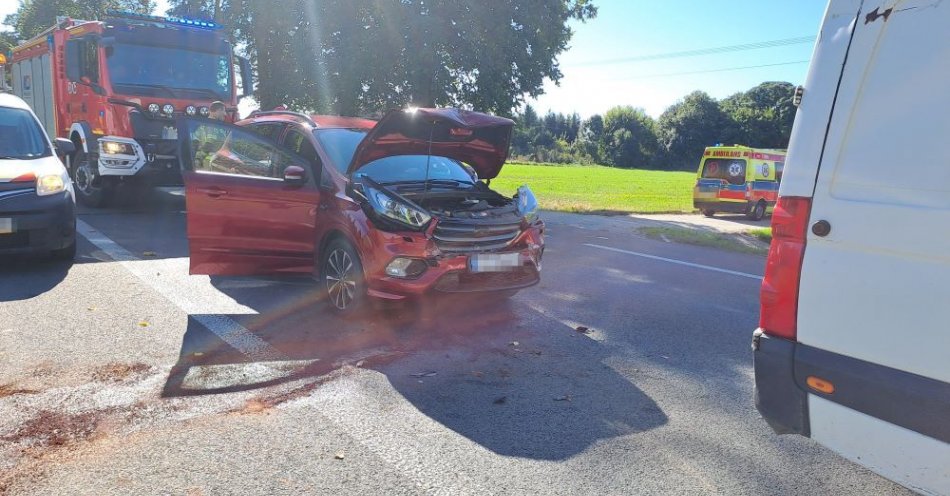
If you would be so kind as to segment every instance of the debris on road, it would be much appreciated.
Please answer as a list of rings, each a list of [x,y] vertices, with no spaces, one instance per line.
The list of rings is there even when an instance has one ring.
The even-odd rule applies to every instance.
[[[427,372],[422,372],[410,374],[413,377],[421,378],[424,377],[429,377],[437,375],[437,371],[425,371]]]
[[[113,362],[95,369],[92,375],[93,379],[100,382],[118,382],[124,380],[133,375],[141,374],[150,370],[150,366],[146,364],[138,362],[132,363],[125,363]]]
[[[509,345],[515,347],[519,346],[520,343],[517,341],[513,341],[509,343]]]
[[[0,384],[0,398],[17,395],[22,395],[37,394],[39,391],[31,389],[19,388],[14,386],[14,384]]]
[[[566,401],[570,402],[571,400],[571,396],[569,395],[563,395],[565,396],[561,396],[553,398],[555,402],[556,401]]]
[[[345,454],[343,451],[339,451],[335,454],[334,458],[338,460],[342,460],[345,458]]]
[[[138,326],[141,327],[146,328],[144,327],[149,327],[149,323],[148,322],[143,320],[138,323]]]
[[[267,404],[260,399],[252,399],[248,400],[243,411],[245,413],[258,413],[262,412],[267,409]]]
[[[141,254],[145,257],[156,257],[157,255],[157,253],[153,251],[146,251]]]
[[[502,396],[497,398],[492,402],[497,405],[505,404],[507,400],[507,398],[506,396]]]

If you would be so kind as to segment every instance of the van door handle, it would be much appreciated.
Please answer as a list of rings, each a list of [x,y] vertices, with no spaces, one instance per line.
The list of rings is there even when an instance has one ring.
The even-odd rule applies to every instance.
[[[200,193],[203,193],[208,196],[212,198],[218,198],[227,194],[227,191],[217,187],[209,187],[207,188],[199,188],[196,190]]]

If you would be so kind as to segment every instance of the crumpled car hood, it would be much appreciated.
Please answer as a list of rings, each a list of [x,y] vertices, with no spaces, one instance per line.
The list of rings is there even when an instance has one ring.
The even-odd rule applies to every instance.
[[[372,128],[358,146],[348,168],[349,175],[368,163],[382,158],[399,155],[427,155],[442,156],[458,160],[474,168],[480,179],[490,179],[496,177],[507,160],[514,122],[509,119],[476,112],[450,108],[421,108],[417,109],[391,111]]]

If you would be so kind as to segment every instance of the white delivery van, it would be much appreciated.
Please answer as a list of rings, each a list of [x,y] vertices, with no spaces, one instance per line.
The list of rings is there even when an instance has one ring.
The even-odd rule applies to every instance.
[[[760,327],[754,334],[756,404],[762,415],[777,432],[804,434],[859,464],[921,493],[950,495],[950,28],[950,3],[931,0],[832,0],[827,8],[799,106],[773,220],[773,238],[762,287]]]

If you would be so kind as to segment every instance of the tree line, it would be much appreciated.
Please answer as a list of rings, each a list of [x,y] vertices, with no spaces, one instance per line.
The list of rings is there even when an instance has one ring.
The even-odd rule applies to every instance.
[[[515,115],[516,124],[512,141],[512,155],[517,159],[541,162],[564,163],[595,163],[627,168],[648,168],[678,170],[694,170],[705,147],[717,144],[740,144],[763,148],[787,148],[795,113],[792,101],[794,86],[786,82],[765,82],[747,91],[738,93],[718,101],[702,91],[695,91],[665,110],[656,120],[640,109],[627,106],[618,106],[584,120],[576,114],[549,113],[540,117],[531,105]]]

